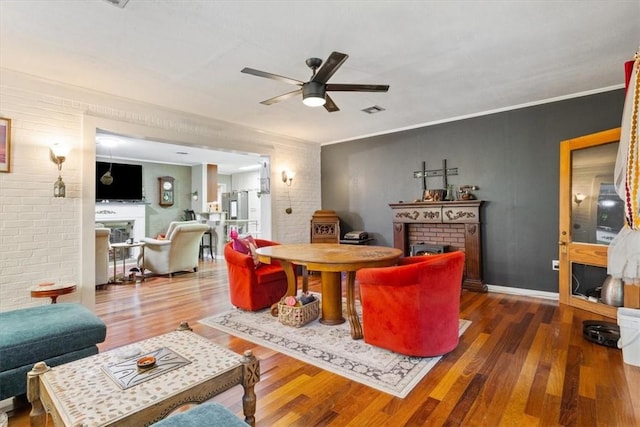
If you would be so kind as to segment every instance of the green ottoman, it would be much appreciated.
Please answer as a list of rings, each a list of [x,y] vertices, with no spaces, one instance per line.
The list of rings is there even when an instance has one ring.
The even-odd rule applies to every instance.
[[[36,362],[44,361],[51,367],[99,353],[96,344],[104,341],[106,334],[106,326],[103,321],[81,304],[50,304],[41,306],[15,310],[0,313],[0,400],[26,393],[27,374]]]
[[[200,427],[204,426],[211,427],[247,427],[248,425],[236,416],[225,407],[218,403],[204,403],[191,408],[186,411],[172,415],[152,425],[154,427]]]

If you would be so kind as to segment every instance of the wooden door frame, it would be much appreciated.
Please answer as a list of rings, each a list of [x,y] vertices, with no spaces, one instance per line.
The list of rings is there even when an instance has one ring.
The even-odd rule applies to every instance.
[[[616,128],[576,138],[562,141],[560,145],[559,211],[559,232],[558,247],[560,268],[559,273],[559,302],[596,313],[607,317],[616,318],[617,314],[617,308],[600,303],[594,303],[572,294],[572,279],[571,261],[602,267],[607,267],[607,258],[608,246],[600,244],[582,243],[575,243],[571,241],[572,222],[571,217],[573,199],[571,192],[572,184],[571,180],[572,174],[572,168],[571,155],[572,151],[616,142],[620,140],[621,128]]]

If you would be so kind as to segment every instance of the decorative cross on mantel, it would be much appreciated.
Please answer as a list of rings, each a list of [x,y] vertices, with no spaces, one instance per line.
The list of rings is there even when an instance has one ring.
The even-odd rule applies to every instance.
[[[443,165],[441,169],[429,170],[426,169],[426,163],[424,160],[422,163],[422,171],[414,171],[414,178],[422,178],[423,187],[423,191],[427,190],[427,186],[426,179],[432,177],[442,176],[443,181],[443,185],[442,189],[446,190],[448,185],[447,180],[448,176],[458,175],[458,168],[447,168],[447,160],[443,159],[442,163]]]

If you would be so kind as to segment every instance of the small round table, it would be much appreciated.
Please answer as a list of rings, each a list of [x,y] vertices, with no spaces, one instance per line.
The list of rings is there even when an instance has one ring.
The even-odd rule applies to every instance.
[[[144,256],[145,242],[134,242],[130,243],[124,242],[118,243],[111,243],[109,248],[113,250],[113,283],[116,284],[125,282],[127,276],[126,273],[126,262],[127,258],[125,249],[133,248],[138,247],[140,248],[141,260],[142,260],[141,265],[144,265]],[[116,263],[117,259],[117,252],[119,249],[122,260],[123,279],[120,283],[117,279],[117,267]],[[144,268],[141,268],[141,281],[145,281]]]
[[[75,292],[76,288],[76,284],[57,284],[52,283],[46,284],[39,285],[31,289],[31,297],[39,298],[50,297],[52,304],[56,304],[58,296]]]

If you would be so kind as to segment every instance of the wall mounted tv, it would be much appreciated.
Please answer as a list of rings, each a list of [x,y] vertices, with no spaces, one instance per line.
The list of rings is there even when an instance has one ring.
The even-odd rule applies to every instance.
[[[106,200],[123,201],[139,201],[143,199],[142,169],[142,165],[125,164],[96,161],[96,201]],[[110,168],[113,180],[110,185],[106,185],[101,182],[101,178]]]

